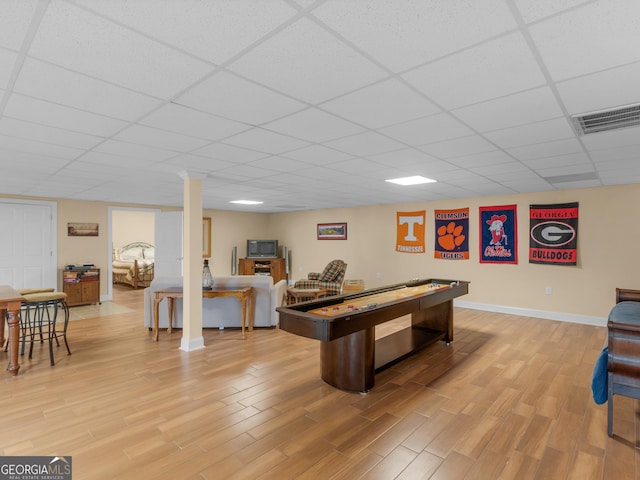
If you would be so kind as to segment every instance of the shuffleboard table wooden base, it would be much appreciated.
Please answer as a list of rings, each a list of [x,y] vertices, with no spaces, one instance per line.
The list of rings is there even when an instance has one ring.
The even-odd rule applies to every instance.
[[[280,316],[280,328],[285,331],[321,341],[320,357],[321,363],[321,376],[324,381],[337,388],[350,391],[367,392],[375,385],[375,373],[394,364],[437,341],[442,340],[449,344],[453,339],[453,299],[467,293],[469,282],[438,279],[425,279],[362,291],[353,294],[336,296],[277,308]],[[375,326],[406,315],[411,315],[411,326],[376,341],[375,337]]]

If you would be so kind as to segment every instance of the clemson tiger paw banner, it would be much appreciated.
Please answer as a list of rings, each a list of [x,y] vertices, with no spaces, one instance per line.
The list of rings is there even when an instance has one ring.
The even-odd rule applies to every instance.
[[[573,203],[542,205],[530,205],[530,238],[529,263],[536,264],[577,265],[578,206],[578,201]]]
[[[469,259],[468,237],[469,221],[469,208],[463,208],[451,210],[434,210],[435,226],[435,245],[434,258],[439,259],[447,259],[458,260]]]
[[[495,206],[479,207],[480,217],[480,263],[490,263],[517,264],[517,228],[516,205],[506,205],[504,206]]]
[[[414,212],[396,212],[397,219],[396,232],[397,230],[396,251],[404,253],[425,253],[425,238],[426,210]]]

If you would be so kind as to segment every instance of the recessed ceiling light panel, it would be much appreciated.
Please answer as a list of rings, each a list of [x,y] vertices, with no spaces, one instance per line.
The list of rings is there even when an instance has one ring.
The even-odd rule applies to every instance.
[[[251,205],[256,205],[265,203],[261,201],[243,200],[237,200],[233,201],[228,202],[230,203],[236,204]]]
[[[421,176],[411,176],[409,177],[405,177],[393,179],[388,179],[384,181],[405,186],[436,182],[436,180],[431,179]]]

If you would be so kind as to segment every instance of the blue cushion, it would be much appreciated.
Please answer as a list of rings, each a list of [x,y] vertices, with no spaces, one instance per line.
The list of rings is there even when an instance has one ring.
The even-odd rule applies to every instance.
[[[597,358],[593,371],[591,387],[594,401],[597,405],[604,404],[608,399],[608,347],[605,347]]]

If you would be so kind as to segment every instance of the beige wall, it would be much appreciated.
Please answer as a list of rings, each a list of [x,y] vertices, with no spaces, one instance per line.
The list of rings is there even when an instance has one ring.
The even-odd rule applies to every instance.
[[[547,312],[605,318],[613,304],[615,287],[640,288],[640,259],[635,250],[635,242],[640,236],[640,184],[538,193],[327,210],[269,214],[242,213],[229,211],[205,210],[203,215],[212,217],[212,247],[211,268],[214,275],[230,275],[232,247],[237,246],[239,258],[246,254],[246,240],[250,238],[276,238],[292,252],[292,280],[306,277],[308,272],[321,270],[331,259],[340,258],[348,263],[346,279],[364,279],[367,288],[404,281],[413,278],[451,278],[471,281],[470,292],[463,300],[480,305]],[[528,210],[531,203],[574,202],[580,203],[578,265],[574,267],[528,264]],[[93,262],[105,272],[110,258],[110,247],[106,232],[108,207],[113,204],[58,199],[58,264],[61,268],[68,263]],[[478,206],[518,204],[519,263],[515,265],[478,264]],[[433,258],[433,210],[470,207],[470,261],[437,260]],[[403,254],[395,252],[396,211],[427,210],[427,254]],[[316,224],[330,222],[348,222],[348,237],[346,241],[317,241]],[[66,233],[67,222],[99,222],[100,237],[68,237]],[[107,294],[107,275],[102,274],[101,295]],[[552,287],[552,295],[544,294],[547,286]],[[165,210],[177,210],[172,208],[145,206]]]
[[[275,214],[270,218],[269,233],[292,250],[292,279],[303,278],[310,271],[320,271],[332,258],[340,258],[348,263],[346,279],[363,279],[367,288],[399,282],[414,278],[438,278],[467,280],[471,282],[469,294],[461,299],[467,302],[605,318],[614,303],[615,287],[640,288],[640,258],[635,250],[635,242],[640,236],[640,185],[570,190],[503,196],[474,198],[318,211]],[[578,266],[537,265],[528,263],[528,216],[530,204],[579,201]],[[519,248],[517,265],[480,264],[478,241],[478,206],[517,204]],[[470,207],[470,261],[437,260],[433,258],[434,232],[433,209],[450,209]],[[395,253],[396,211],[427,210],[426,254]],[[348,237],[346,241],[317,241],[316,224],[330,222],[348,222]],[[547,286],[553,287],[551,296],[544,293]]]
[[[153,212],[149,212],[130,210],[112,210],[112,245],[115,250],[131,243],[138,242],[143,242],[154,245],[154,233],[155,215]]]

